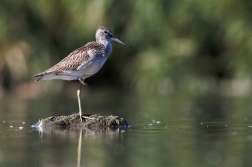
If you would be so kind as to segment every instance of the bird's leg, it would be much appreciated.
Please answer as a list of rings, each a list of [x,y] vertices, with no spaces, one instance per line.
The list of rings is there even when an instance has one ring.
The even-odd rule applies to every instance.
[[[82,116],[81,102],[80,99],[81,89],[82,85],[88,85],[83,81],[85,80],[79,79],[80,83],[81,82],[79,87],[77,91],[77,95],[79,108],[79,113],[81,121],[82,123],[82,118],[89,119],[93,119],[95,118],[91,118],[84,116]]]
[[[82,123],[82,111],[81,106],[80,97],[82,84],[81,82],[80,85],[77,91],[77,95],[79,108],[79,113],[81,121]]]

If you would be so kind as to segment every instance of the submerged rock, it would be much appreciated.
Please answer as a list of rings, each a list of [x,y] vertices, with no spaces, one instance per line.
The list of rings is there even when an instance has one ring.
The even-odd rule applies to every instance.
[[[71,127],[86,127],[94,129],[108,127],[120,128],[122,127],[126,128],[130,126],[129,125],[126,120],[117,116],[109,115],[111,116],[103,116],[99,114],[83,114],[82,117],[82,122],[79,115],[80,114],[71,114],[73,115],[63,116],[52,116],[41,120],[34,125],[31,126],[35,128],[42,127],[60,127],[64,128]]]

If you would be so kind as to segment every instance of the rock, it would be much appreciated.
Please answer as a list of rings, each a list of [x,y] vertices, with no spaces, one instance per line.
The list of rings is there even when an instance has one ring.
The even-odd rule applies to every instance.
[[[40,120],[34,125],[31,126],[35,128],[44,127],[58,127],[63,128],[76,127],[80,128],[82,127],[86,127],[91,129],[108,128],[106,127],[113,128],[126,128],[130,127],[126,120],[117,116],[109,115],[111,116],[103,116],[99,114],[83,114],[82,117],[82,122],[79,115],[80,114],[71,114],[73,115],[63,116],[53,116]]]

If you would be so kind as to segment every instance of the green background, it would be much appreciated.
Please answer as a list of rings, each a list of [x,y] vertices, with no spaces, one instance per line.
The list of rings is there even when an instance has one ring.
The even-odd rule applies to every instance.
[[[132,49],[113,43],[114,50],[103,68],[94,76],[86,80],[89,86],[128,90],[138,93],[168,93],[173,91],[182,90],[190,92],[207,91],[217,91],[227,95],[245,95],[250,92],[252,51],[252,2],[247,0],[225,0],[221,1],[213,0],[155,0],[121,1],[113,0],[103,1],[98,0],[86,1],[78,0],[72,1],[68,0],[48,1],[42,0],[30,1],[26,0],[12,1],[2,0],[0,8],[0,98],[15,88],[24,87],[35,92],[33,97],[41,94],[35,90],[47,85],[49,92],[57,92],[68,86],[70,82],[61,82],[35,85],[31,76],[47,69],[58,62],[75,49],[95,40],[95,30],[102,25],[109,27],[113,32],[115,36],[133,47]]]

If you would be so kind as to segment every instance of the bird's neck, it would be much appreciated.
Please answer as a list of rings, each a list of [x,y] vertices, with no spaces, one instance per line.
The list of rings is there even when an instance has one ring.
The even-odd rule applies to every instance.
[[[104,45],[106,54],[106,56],[109,56],[111,54],[112,50],[112,43],[111,45],[110,41],[106,40],[96,39],[96,42],[101,44]]]

